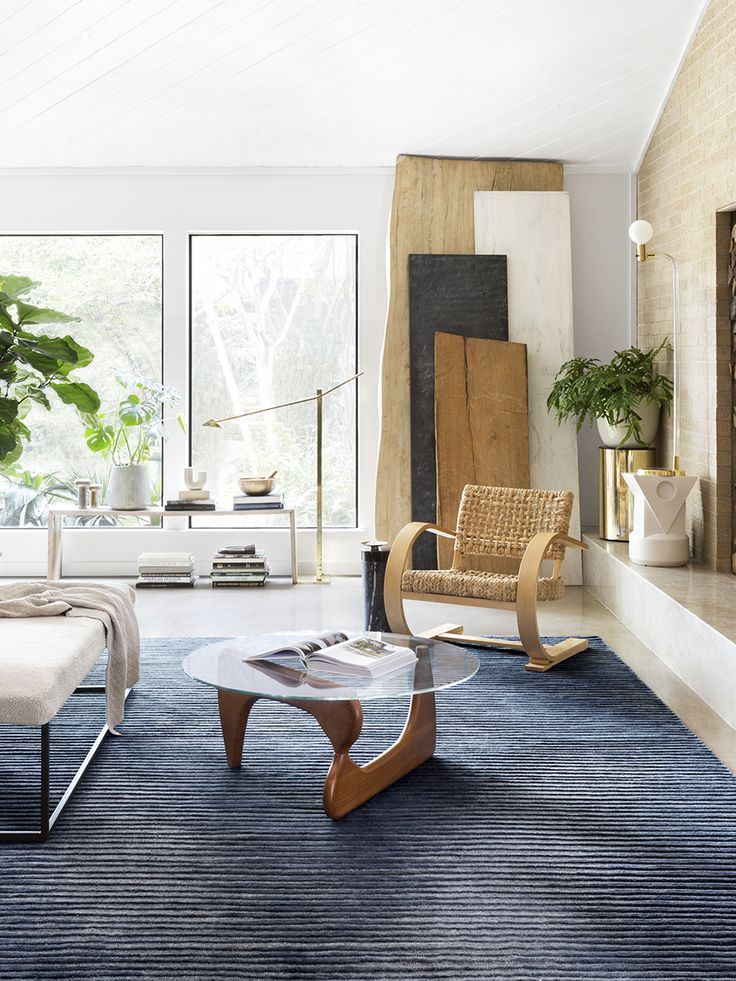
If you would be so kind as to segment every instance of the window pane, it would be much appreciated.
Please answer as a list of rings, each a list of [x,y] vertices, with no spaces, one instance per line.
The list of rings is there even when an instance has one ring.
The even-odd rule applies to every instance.
[[[81,323],[53,324],[33,329],[37,332],[63,336],[67,333],[94,353],[94,361],[76,375],[97,390],[104,406],[119,397],[122,390],[116,381],[116,373],[123,372],[160,380],[162,361],[162,238],[157,235],[18,235],[0,237],[0,273],[26,275],[41,284],[27,297],[34,305],[52,308],[81,318]],[[52,397],[52,412],[35,405],[26,420],[33,438],[16,465],[16,473],[0,481],[6,499],[0,522],[6,526],[45,525],[47,504],[62,506],[76,500],[74,479],[90,478],[106,485],[109,464],[103,456],[89,452],[84,440],[84,427],[73,406],[64,405]],[[155,451],[150,465],[154,497],[160,486],[161,450]],[[134,524],[138,520],[128,517],[117,524]],[[97,519],[96,524],[114,523]],[[80,523],[93,523],[85,517]]]
[[[191,242],[192,397],[191,402],[192,464],[209,473],[209,486],[220,507],[231,508],[239,475],[262,476],[278,469],[278,484],[288,504],[296,506],[300,526],[314,526],[316,502],[316,412],[314,403],[293,406],[224,425],[221,429],[203,428],[202,422],[313,395],[353,375],[356,363],[356,272],[357,238],[352,235],[194,235]],[[350,528],[356,526],[356,390],[354,382],[329,395],[324,402],[324,524]],[[205,518],[196,519],[199,527],[213,523]]]

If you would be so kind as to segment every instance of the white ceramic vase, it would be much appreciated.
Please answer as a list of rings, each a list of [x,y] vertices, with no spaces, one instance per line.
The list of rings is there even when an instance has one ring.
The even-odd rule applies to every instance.
[[[150,500],[150,480],[147,464],[133,464],[125,466],[113,466],[111,470],[108,493],[108,503],[111,508],[123,510],[141,510],[149,506]]]
[[[623,444],[624,447],[650,447],[653,443],[658,429],[660,414],[660,407],[658,403],[646,400],[642,400],[635,406],[635,410],[641,418],[641,443],[630,442]],[[626,425],[612,426],[603,418],[598,418],[597,423],[599,434],[603,445],[609,447],[618,447],[626,435],[627,429]]]
[[[634,496],[634,514],[633,529],[629,536],[629,555],[632,562],[643,566],[674,567],[686,565],[690,557],[690,544],[686,529],[686,500],[699,478],[691,476],[665,476],[624,473],[623,477]]]

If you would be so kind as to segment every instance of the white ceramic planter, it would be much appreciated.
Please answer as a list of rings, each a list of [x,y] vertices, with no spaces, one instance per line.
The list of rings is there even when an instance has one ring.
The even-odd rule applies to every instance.
[[[637,413],[641,418],[641,432],[642,440],[639,444],[631,442],[623,445],[630,447],[636,446],[643,447],[650,447],[653,443],[658,429],[660,414],[660,407],[658,403],[642,400],[635,407]],[[612,426],[603,418],[598,418],[597,423],[599,434],[603,445],[609,447],[619,447],[627,432],[627,426]]]
[[[112,509],[129,510],[139,510],[148,507],[150,503],[150,479],[147,464],[136,464],[127,466],[113,466],[111,470],[108,493],[108,504]]]

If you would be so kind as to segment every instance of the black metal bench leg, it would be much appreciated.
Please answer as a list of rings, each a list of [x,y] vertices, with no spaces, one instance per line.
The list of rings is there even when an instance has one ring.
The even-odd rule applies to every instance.
[[[103,726],[53,812],[50,814],[50,722],[41,726],[41,782],[40,821],[38,830],[20,830],[16,831],[0,830],[0,841],[21,843],[42,842],[47,840],[51,830],[65,808],[80,780],[108,733],[107,725]],[[74,694],[104,694],[105,690],[104,686],[90,685],[77,688]],[[125,695],[126,701],[132,689],[127,689]]]

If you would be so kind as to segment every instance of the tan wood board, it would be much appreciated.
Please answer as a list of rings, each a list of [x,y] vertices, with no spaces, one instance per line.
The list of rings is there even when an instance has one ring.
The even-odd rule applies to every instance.
[[[397,160],[390,226],[389,302],[381,365],[381,427],[377,468],[375,526],[377,536],[391,542],[404,524],[411,520],[408,257],[412,253],[437,254],[473,254],[475,250],[474,223],[474,192],[478,190],[535,190],[558,191],[563,189],[563,169],[561,164],[545,162],[459,159],[401,155]]]
[[[469,483],[497,486],[526,488],[530,487],[527,365],[525,344],[435,333],[435,414],[437,493],[437,524],[455,530],[459,504],[464,486]],[[439,567],[448,567],[452,561],[452,541],[437,539]],[[475,557],[474,567],[504,572],[496,559],[482,561]]]

